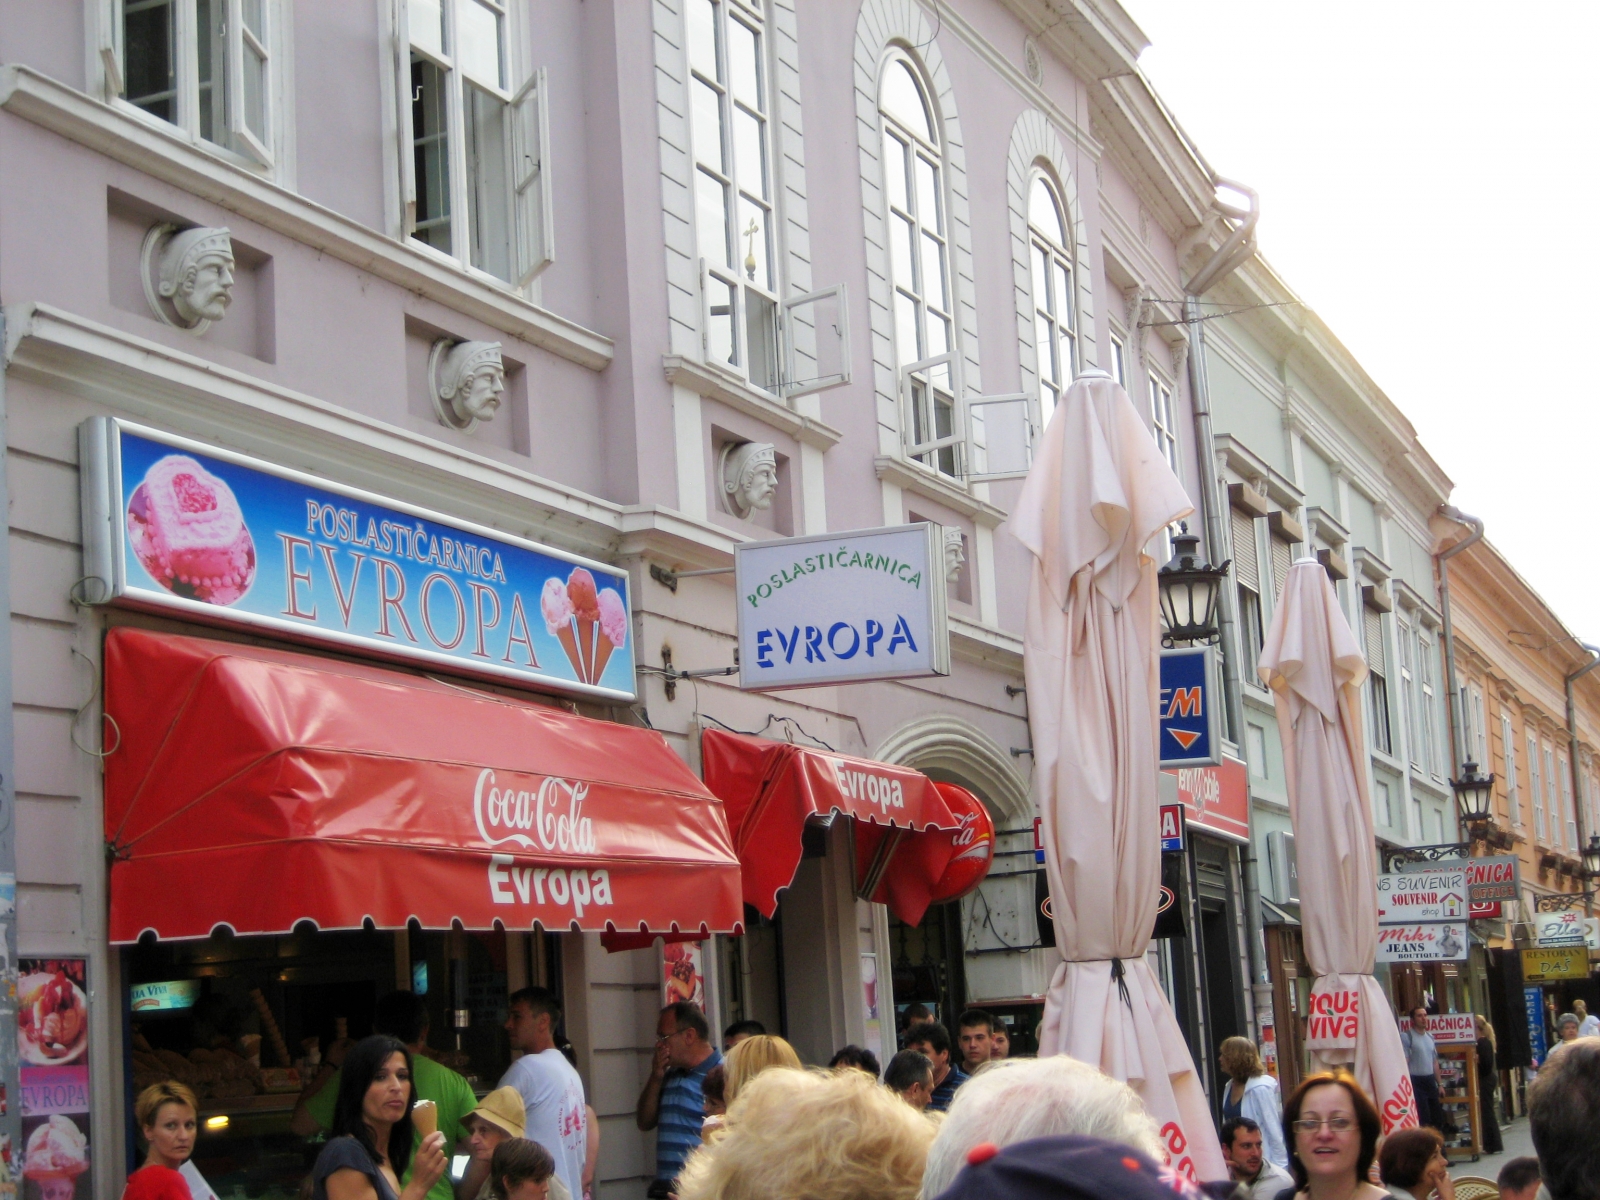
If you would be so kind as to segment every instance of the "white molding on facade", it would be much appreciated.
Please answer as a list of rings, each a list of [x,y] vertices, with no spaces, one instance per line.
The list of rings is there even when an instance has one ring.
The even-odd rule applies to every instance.
[[[917,63],[929,85],[941,138],[948,211],[948,243],[951,249],[951,282],[955,294],[954,347],[959,367],[957,385],[963,395],[981,393],[977,348],[977,322],[965,151],[950,75],[926,12],[913,0],[863,0],[856,28],[854,77],[867,274],[867,305],[871,334],[871,352],[881,455],[901,457],[899,378],[894,345],[891,274],[888,260],[887,213],[881,152],[882,131],[878,105],[878,87],[885,51],[896,45]]]
[[[873,460],[877,476],[883,482],[942,504],[982,525],[995,528],[1009,515],[1003,510],[940,476],[931,470],[897,456],[879,456]],[[891,523],[905,520],[903,515]]]
[[[800,442],[825,451],[842,440],[843,433],[817,418],[805,415],[780,402],[769,398],[734,373],[722,370],[715,364],[679,355],[668,355],[662,360],[665,377],[672,385],[689,389],[704,397],[717,400],[742,413],[760,420]]]
[[[1028,215],[1029,193],[1034,175],[1042,166],[1066,208],[1066,219],[1072,240],[1073,270],[1077,292],[1076,337],[1080,369],[1098,366],[1093,280],[1098,273],[1093,268],[1078,182],[1059,134],[1042,111],[1030,109],[1019,114],[1012,128],[1007,159],[1007,204],[1011,231],[1012,266],[1021,370],[1021,391],[1038,393],[1038,369],[1030,263],[1031,249]]]
[[[489,458],[43,304],[6,305],[6,369],[103,404],[115,411],[305,471],[598,558],[648,553],[698,567],[727,565],[741,536],[659,506],[620,506]]]
[[[514,337],[596,372],[606,368],[615,353],[611,339],[531,303],[485,276],[474,274],[418,246],[399,241],[195,147],[180,131],[170,132],[91,98],[26,66],[0,66],[0,108],[119,162],[233,212],[257,224]]]
[[[869,757],[885,762],[949,771],[970,781],[974,789],[995,809],[996,825],[1005,828],[1007,818],[1030,825],[1035,814],[1027,780],[1016,771],[1012,756],[989,735],[969,722],[947,714],[933,714],[912,720],[885,738]]]

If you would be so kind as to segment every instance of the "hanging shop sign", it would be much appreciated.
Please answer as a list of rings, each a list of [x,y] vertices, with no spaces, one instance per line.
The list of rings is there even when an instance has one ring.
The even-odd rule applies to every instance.
[[[1480,916],[1476,906],[1518,899],[1520,887],[1519,860],[1514,854],[1463,859],[1449,865],[1461,867],[1465,870],[1469,904],[1473,906],[1472,917]],[[1397,865],[1398,872],[1411,873],[1438,871],[1440,864],[1435,862],[1406,862]]]
[[[612,700],[630,701],[636,696],[628,582],[625,572],[499,532],[180,437],[102,416],[80,426],[85,567],[90,600],[183,614],[195,620],[265,629],[301,641],[332,643],[350,650]]]
[[[1554,947],[1585,947],[1589,949],[1600,949],[1600,919],[1584,917],[1582,910],[1566,910],[1561,912],[1539,913],[1534,914],[1535,943],[1539,948]]]
[[[1162,650],[1160,654],[1159,741],[1160,767],[1165,768],[1209,766],[1220,763],[1221,743],[1218,722],[1218,707],[1212,685],[1216,674],[1213,668],[1214,650],[1210,647],[1183,647]]]
[[[1532,1060],[1531,1065],[1536,1068],[1541,1065],[1548,1051],[1548,1044],[1545,1026],[1543,992],[1540,986],[1525,986],[1523,990],[1524,1006],[1524,1015],[1529,1035]]]
[[[1384,874],[1377,879],[1378,941],[1377,962],[1459,961],[1467,958],[1469,941],[1467,930],[1468,910],[1466,872],[1461,865],[1435,866],[1430,870]]]
[[[1438,1044],[1476,1044],[1477,1036],[1474,1015],[1469,1012],[1430,1015],[1426,1019],[1426,1028]]]
[[[735,549],[735,564],[741,687],[747,690],[768,690],[950,674],[943,541],[940,525],[924,522],[910,525],[742,544]]]
[[[1164,853],[1181,852],[1185,849],[1185,807],[1181,804],[1161,805],[1159,813],[1161,848]]]
[[[1427,871],[1390,873],[1377,878],[1378,919],[1380,924],[1454,921],[1465,920],[1468,912],[1465,872],[1460,866],[1436,867]]]
[[[1189,824],[1237,842],[1247,842],[1249,838],[1249,796],[1246,765],[1242,761],[1224,756],[1217,765],[1180,768],[1166,773],[1176,780],[1178,796]]]
[[[1582,945],[1573,947],[1526,949],[1521,952],[1524,981],[1530,983],[1559,980],[1586,978],[1588,971],[1588,951]]]

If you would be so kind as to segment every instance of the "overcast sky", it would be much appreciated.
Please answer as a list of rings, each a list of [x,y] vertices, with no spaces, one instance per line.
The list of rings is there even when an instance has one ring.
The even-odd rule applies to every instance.
[[[1600,479],[1597,341],[1590,311],[1600,299],[1600,199],[1596,190],[1600,105],[1592,52],[1600,36],[1600,3],[1542,3],[1535,5],[1351,0],[1122,0],[1152,42],[1140,63],[1215,171],[1253,186],[1261,194],[1260,249],[1302,298],[1310,303],[1417,428],[1423,443],[1455,484],[1454,504],[1486,520],[1487,534],[1579,638],[1600,643],[1600,520],[1592,486]]]

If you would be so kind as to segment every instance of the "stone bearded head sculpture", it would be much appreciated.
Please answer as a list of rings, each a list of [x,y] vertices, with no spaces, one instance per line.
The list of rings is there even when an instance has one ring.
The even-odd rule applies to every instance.
[[[190,328],[224,319],[231,302],[235,262],[228,228],[196,227],[173,234],[162,248],[159,261],[157,290],[160,296],[169,300],[181,323]]]
[[[435,345],[433,378],[435,407],[441,421],[452,428],[469,431],[480,421],[486,422],[493,419],[505,389],[501,342],[465,341],[451,345],[444,340]]]
[[[744,442],[725,449],[721,474],[723,491],[729,510],[739,517],[748,517],[751,512],[770,508],[776,494],[778,481],[775,447],[770,443]]]

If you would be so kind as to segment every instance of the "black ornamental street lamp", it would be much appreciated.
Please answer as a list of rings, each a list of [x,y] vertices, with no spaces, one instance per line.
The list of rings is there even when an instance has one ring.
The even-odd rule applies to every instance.
[[[1494,777],[1492,773],[1486,774],[1480,771],[1477,763],[1470,760],[1463,765],[1460,777],[1451,781],[1458,804],[1462,821],[1473,834],[1480,835],[1485,824],[1490,820]]]
[[[1171,560],[1158,571],[1159,597],[1163,627],[1163,644],[1168,646],[1214,641],[1218,635],[1216,612],[1221,583],[1226,575],[1230,562],[1214,567],[1200,559],[1196,551],[1200,540],[1184,523],[1172,539],[1173,553]]]
[[[1583,864],[1586,875],[1591,879],[1600,878],[1600,833],[1592,835],[1583,854]]]

